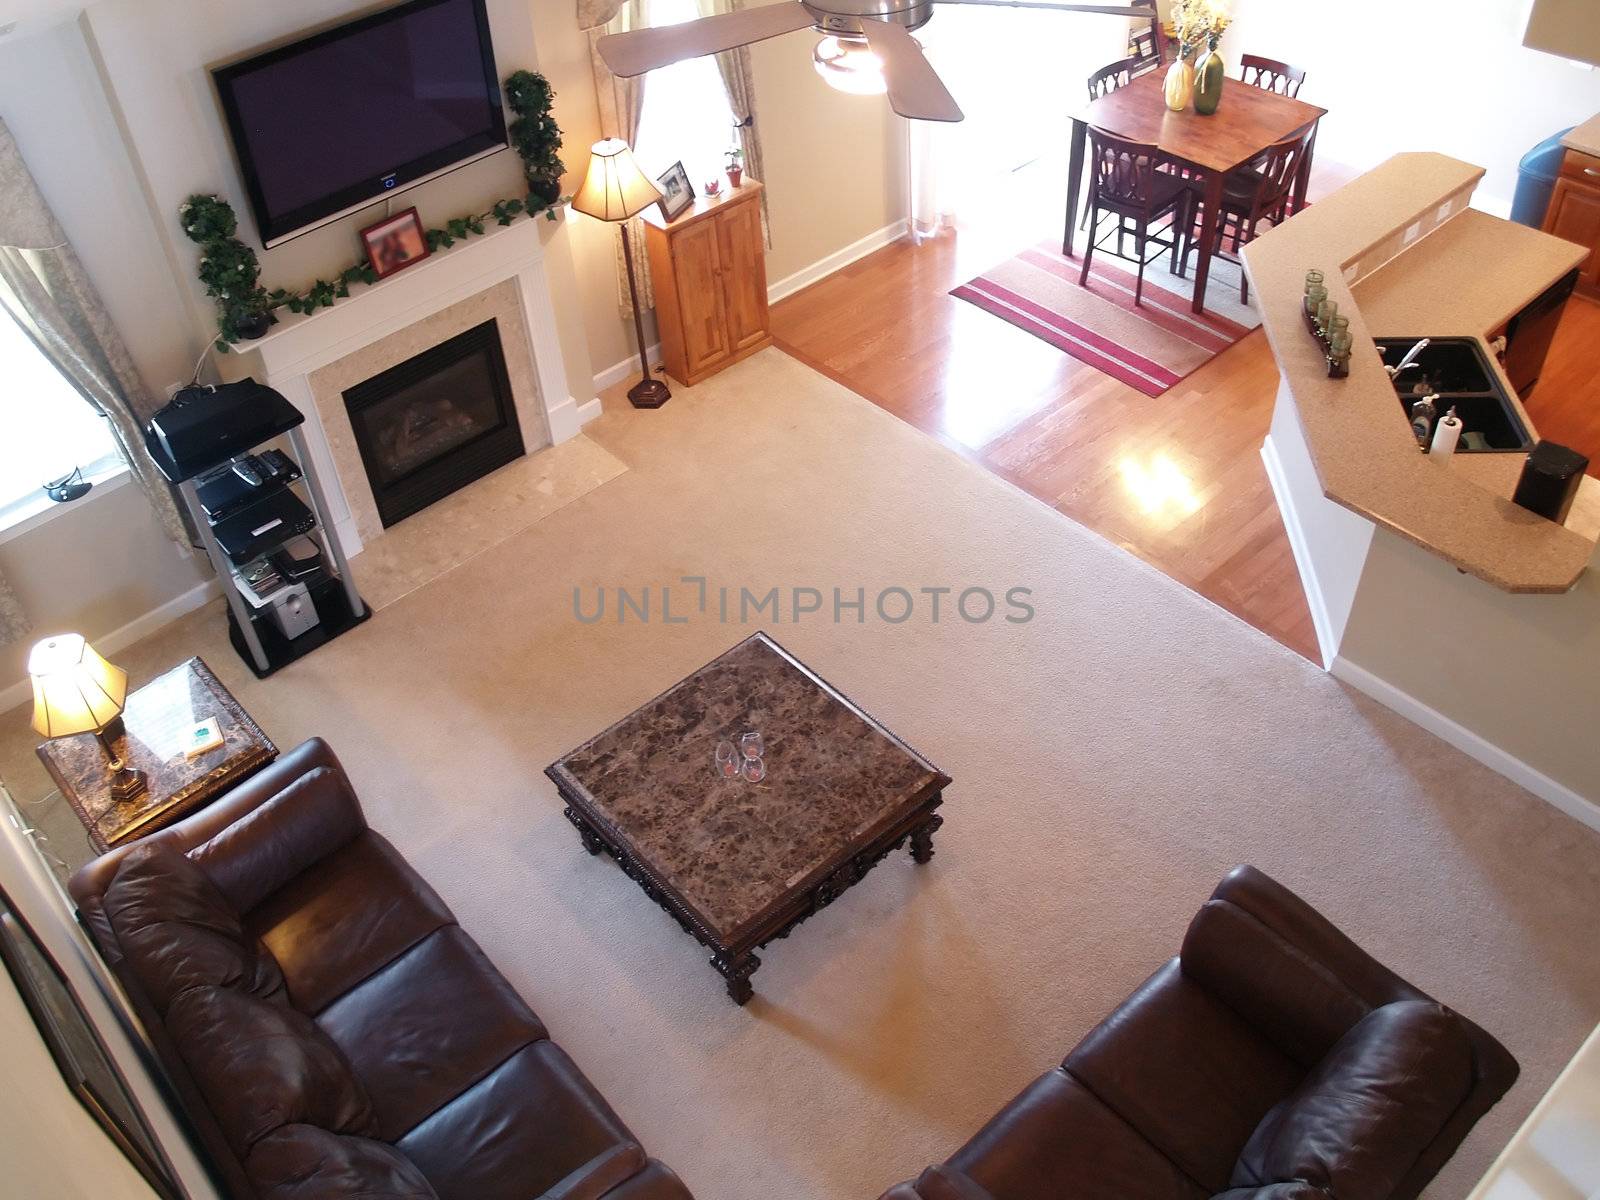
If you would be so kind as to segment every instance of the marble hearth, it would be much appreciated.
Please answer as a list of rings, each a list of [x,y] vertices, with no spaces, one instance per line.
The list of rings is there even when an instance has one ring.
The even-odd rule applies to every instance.
[[[287,315],[237,361],[245,370],[282,393],[306,415],[305,435],[321,479],[338,484],[328,490],[335,532],[348,557],[384,532],[343,397],[344,390],[492,318],[497,324],[527,454],[572,438],[600,410],[597,400],[580,407],[569,391],[543,259],[540,220],[522,220],[449,248],[374,285],[353,287],[349,297],[312,315]],[[457,495],[469,498],[474,484]]]

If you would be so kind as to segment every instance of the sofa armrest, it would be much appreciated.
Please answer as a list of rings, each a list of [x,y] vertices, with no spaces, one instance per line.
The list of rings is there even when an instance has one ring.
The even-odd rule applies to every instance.
[[[543,1194],[538,1200],[600,1200],[615,1187],[637,1174],[645,1168],[647,1160],[642,1148],[636,1143],[628,1142],[613,1147],[572,1172]]]
[[[344,785],[338,789],[322,789],[315,806],[321,809],[320,832],[348,841],[367,826],[337,756],[323,739],[314,737],[287,753],[197,813],[147,837],[115,848],[79,869],[69,881],[69,891],[92,924],[99,911],[100,899],[127,855],[140,846],[154,842],[164,843],[188,854],[218,839],[219,844],[208,851],[193,854],[241,912],[254,906],[263,885],[288,879],[262,880],[259,869],[246,873],[239,859],[248,850],[241,840],[230,846],[221,835],[295,783],[321,768],[327,768]],[[243,876],[255,873],[253,887]],[[338,848],[330,844],[322,852]]]
[[[994,1200],[989,1192],[966,1174],[948,1165],[935,1165],[926,1169],[913,1184],[903,1184],[887,1193],[880,1200]]]

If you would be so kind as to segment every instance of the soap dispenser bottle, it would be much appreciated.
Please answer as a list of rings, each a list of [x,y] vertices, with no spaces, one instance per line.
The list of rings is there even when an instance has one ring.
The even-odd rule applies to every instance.
[[[1410,411],[1412,428],[1420,448],[1426,451],[1429,445],[1434,424],[1438,418],[1436,402],[1439,398],[1436,393],[1429,393],[1412,404]]]

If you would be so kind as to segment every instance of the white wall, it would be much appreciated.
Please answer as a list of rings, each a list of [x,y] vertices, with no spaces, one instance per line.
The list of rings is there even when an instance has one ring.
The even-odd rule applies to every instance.
[[[68,1090],[4,968],[0,968],[0,1125],[0,1195],[31,1200],[152,1200],[153,1192]],[[100,987],[109,974],[94,954],[65,897],[14,820],[17,809],[0,786],[0,887],[63,973],[119,1069],[192,1200],[218,1200],[154,1087]]]
[[[85,263],[147,386],[158,393],[165,383],[187,377],[201,342],[184,315],[183,302],[81,32],[68,23],[0,41],[0,111],[46,198]],[[135,486],[99,490],[53,514],[48,522],[0,542],[0,565],[41,635],[70,629],[97,641],[187,592],[203,580],[204,574],[162,533],[149,506]],[[0,647],[0,697],[24,679],[28,643]]]
[[[1574,68],[1556,58],[1521,46],[1529,0],[1349,0],[1312,9],[1282,0],[1234,0],[1235,22],[1223,45],[1233,75],[1241,52],[1292,61],[1309,72],[1301,97],[1329,110],[1319,134],[1317,154],[1365,170],[1403,150],[1435,150],[1487,168],[1475,202],[1491,210],[1508,208],[1515,187],[1517,162],[1530,147],[1557,130],[1580,123],[1600,110],[1600,70]]]

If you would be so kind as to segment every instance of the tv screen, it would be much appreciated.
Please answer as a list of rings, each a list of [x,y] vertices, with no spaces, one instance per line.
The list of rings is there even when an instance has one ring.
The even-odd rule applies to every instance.
[[[263,245],[270,246],[380,197],[506,145],[506,132],[484,0],[414,0],[212,72]]]

